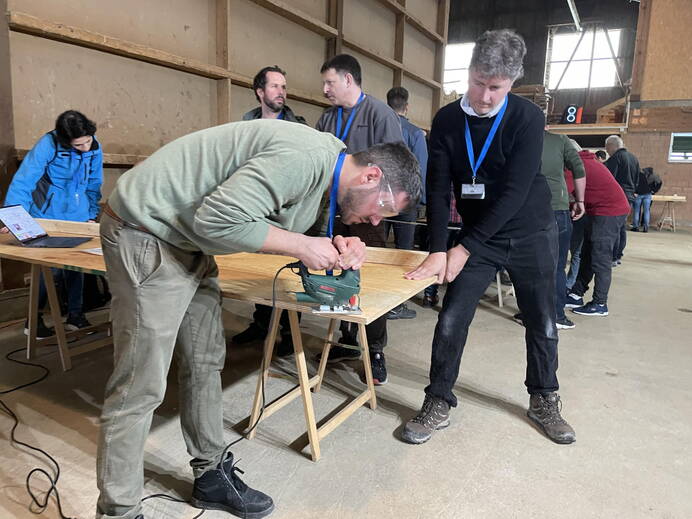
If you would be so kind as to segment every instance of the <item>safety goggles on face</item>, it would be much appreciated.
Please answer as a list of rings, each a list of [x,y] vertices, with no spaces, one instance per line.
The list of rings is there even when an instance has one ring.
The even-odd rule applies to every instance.
[[[377,200],[377,211],[380,216],[384,218],[397,216],[400,213],[396,206],[396,201],[390,184],[386,179],[383,171],[380,181],[380,187]],[[375,166],[382,171],[380,167],[370,163],[369,166]]]

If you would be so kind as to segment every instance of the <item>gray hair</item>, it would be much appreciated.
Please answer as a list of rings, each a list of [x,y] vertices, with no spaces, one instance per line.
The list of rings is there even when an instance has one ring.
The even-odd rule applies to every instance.
[[[616,149],[620,149],[624,147],[624,143],[621,137],[617,135],[612,135],[608,137],[607,137],[605,141],[606,146],[611,143],[615,145]]]
[[[377,165],[382,171],[393,192],[397,193],[404,192],[408,195],[408,208],[415,207],[420,199],[422,188],[420,166],[416,158],[404,143],[393,143],[379,144],[357,153],[353,154],[352,157],[357,165],[366,166],[370,164]]]
[[[526,46],[523,37],[511,29],[503,29],[499,30],[486,31],[476,42],[472,55],[470,66],[483,77],[488,78],[498,77],[505,78],[515,81],[523,76],[523,59],[526,53]]]
[[[572,145],[578,152],[583,150],[583,148],[579,145],[577,141],[573,139],[569,139]]]

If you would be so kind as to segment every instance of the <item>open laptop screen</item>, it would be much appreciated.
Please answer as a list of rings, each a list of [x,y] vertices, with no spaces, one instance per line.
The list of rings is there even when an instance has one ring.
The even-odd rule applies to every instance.
[[[25,209],[20,205],[13,205],[0,208],[0,220],[17,239],[23,243],[38,238],[47,236],[46,232],[35,219],[31,217]]]

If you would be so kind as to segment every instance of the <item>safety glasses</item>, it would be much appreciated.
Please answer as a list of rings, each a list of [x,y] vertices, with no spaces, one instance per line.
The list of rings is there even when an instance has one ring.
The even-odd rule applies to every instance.
[[[396,207],[396,201],[390,184],[387,180],[383,171],[376,164],[368,164],[368,166],[373,166],[378,168],[382,172],[381,176],[377,201],[377,210],[379,215],[384,218],[398,216],[399,211]]]

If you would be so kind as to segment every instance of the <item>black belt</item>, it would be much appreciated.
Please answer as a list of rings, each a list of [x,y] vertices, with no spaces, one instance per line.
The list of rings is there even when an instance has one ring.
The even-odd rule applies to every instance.
[[[125,226],[150,234],[152,234],[148,229],[142,226],[130,223],[124,220],[116,214],[112,208],[111,208],[107,202],[103,205],[103,211],[112,218]]]

